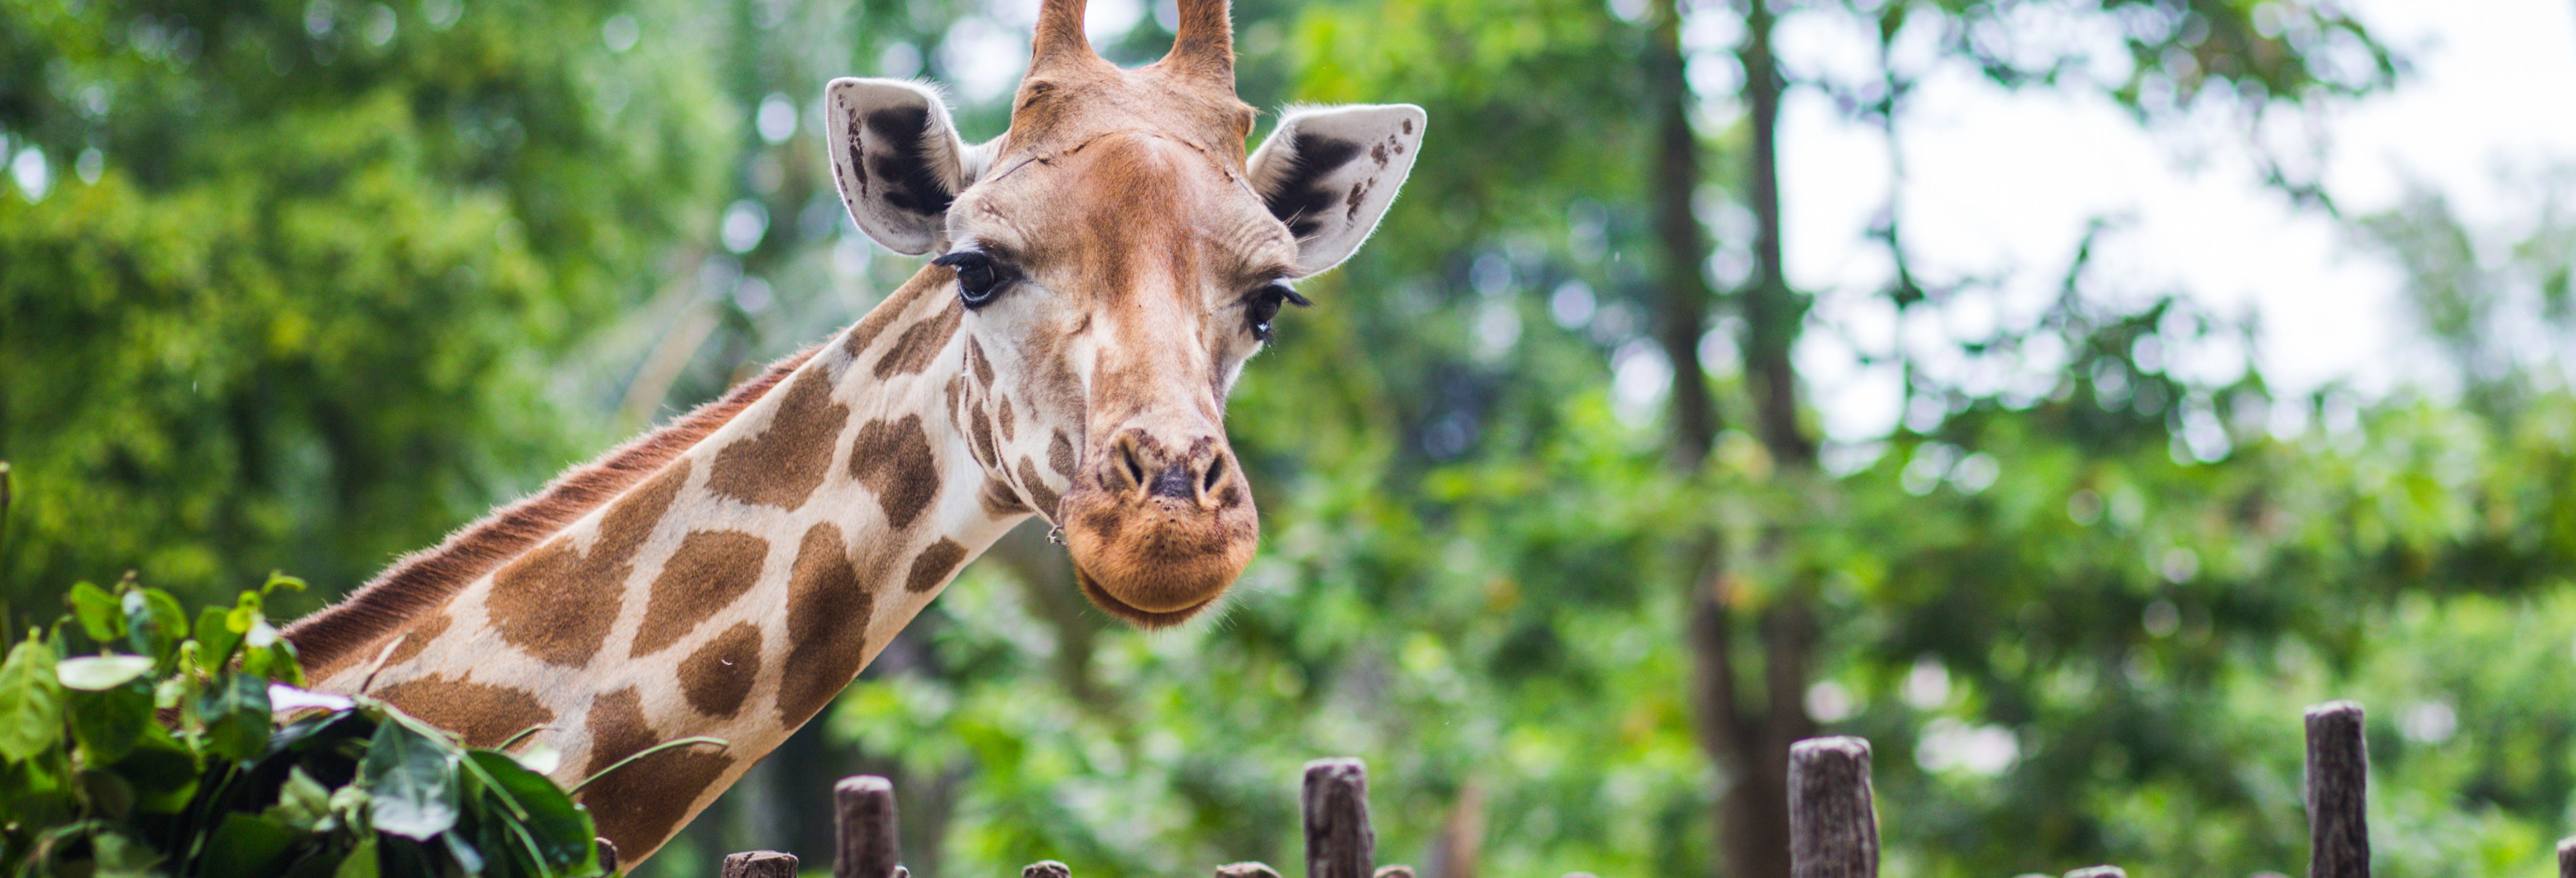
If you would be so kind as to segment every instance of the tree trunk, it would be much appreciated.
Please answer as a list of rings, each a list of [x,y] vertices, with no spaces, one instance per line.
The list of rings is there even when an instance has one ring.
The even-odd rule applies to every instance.
[[[1693,210],[1693,197],[1702,182],[1699,141],[1689,119],[1692,98],[1686,80],[1680,46],[1678,0],[1659,0],[1647,71],[1655,104],[1654,158],[1651,176],[1652,222],[1661,257],[1657,270],[1656,334],[1661,348],[1673,368],[1670,455],[1672,466],[1685,477],[1696,473],[1713,444],[1718,428],[1717,415],[1698,350],[1712,296],[1702,271],[1708,255],[1708,236]]]
[[[1747,188],[1757,223],[1755,284],[1744,295],[1746,373],[1760,437],[1782,469],[1797,469],[1813,463],[1816,448],[1799,427],[1796,377],[1789,357],[1804,320],[1805,304],[1786,281],[1782,242],[1782,217],[1777,148],[1778,117],[1784,84],[1769,42],[1775,21],[1767,0],[1750,0],[1746,22],[1748,34],[1740,56],[1746,72],[1745,98],[1749,114]]]
[[[1681,559],[1690,591],[1686,638],[1691,650],[1693,699],[1700,744],[1719,772],[1723,788],[1715,826],[1726,878],[1789,878],[1787,794],[1788,747],[1817,730],[1803,708],[1810,659],[1818,634],[1812,603],[1799,583],[1781,583],[1754,622],[1762,659],[1756,692],[1735,666],[1737,582],[1727,573],[1723,535],[1711,526],[1698,526],[1682,534]],[[1692,210],[1691,197],[1701,184],[1699,142],[1688,121],[1692,99],[1683,72],[1677,0],[1660,0],[1647,71],[1657,107],[1651,214],[1663,258],[1659,273],[1658,340],[1675,370],[1670,462],[1683,476],[1695,478],[1721,429],[1697,350],[1712,297],[1702,274],[1709,235]],[[1784,275],[1776,128],[1784,84],[1769,47],[1774,18],[1766,0],[1748,0],[1748,37],[1742,51],[1751,128],[1746,187],[1757,219],[1757,275],[1740,300],[1747,327],[1743,348],[1753,428],[1775,461],[1775,478],[1806,479],[1814,472],[1815,447],[1799,425],[1796,378],[1790,357],[1805,310]],[[1758,547],[1767,556],[1781,556],[1788,533],[1774,526]]]
[[[1673,370],[1668,463],[1682,479],[1696,480],[1721,428],[1698,348],[1713,297],[1703,274],[1710,237],[1693,209],[1692,199],[1703,182],[1699,140],[1689,121],[1692,104],[1679,39],[1680,16],[1677,0],[1659,0],[1646,68],[1653,105],[1654,138],[1650,182],[1651,220],[1661,259],[1657,268],[1656,337]],[[1719,771],[1724,790],[1715,835],[1729,878],[1787,878],[1785,859],[1775,869],[1747,858],[1766,850],[1758,843],[1767,815],[1759,808],[1758,727],[1739,716],[1723,535],[1708,523],[1693,522],[1678,535],[1677,555],[1691,606],[1684,635],[1692,656],[1692,700],[1701,748]],[[1785,810],[1776,821],[1785,846]]]

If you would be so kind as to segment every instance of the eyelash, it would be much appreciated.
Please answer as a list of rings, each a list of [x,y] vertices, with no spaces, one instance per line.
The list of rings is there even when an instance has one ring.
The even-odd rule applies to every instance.
[[[978,310],[996,300],[1016,279],[1016,272],[982,251],[969,249],[956,251],[932,260],[932,264],[953,268],[956,274],[961,302],[970,310]]]
[[[1307,308],[1312,303],[1281,282],[1273,282],[1256,290],[1245,298],[1247,328],[1259,342],[1268,343],[1272,338],[1274,333],[1273,322],[1285,303]]]

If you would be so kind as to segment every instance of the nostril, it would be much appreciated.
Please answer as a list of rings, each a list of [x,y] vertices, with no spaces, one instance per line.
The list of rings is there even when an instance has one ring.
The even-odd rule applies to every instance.
[[[1119,458],[1129,479],[1131,484],[1140,486],[1146,484],[1146,478],[1144,470],[1137,458],[1136,451],[1133,445],[1121,445]]]
[[[1203,477],[1201,487],[1201,492],[1213,492],[1221,478],[1225,473],[1227,462],[1224,454],[1218,454],[1207,468]]]
[[[1148,488],[1148,495],[1186,500],[1193,498],[1191,475],[1185,466],[1180,464],[1173,464],[1156,475]]]

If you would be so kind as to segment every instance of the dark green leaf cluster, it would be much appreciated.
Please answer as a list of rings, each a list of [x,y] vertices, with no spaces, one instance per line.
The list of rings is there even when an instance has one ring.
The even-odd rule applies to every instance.
[[[518,754],[463,748],[449,736],[372,699],[345,699],[303,691],[292,646],[265,617],[265,600],[279,588],[302,589],[300,580],[274,575],[262,589],[242,593],[234,606],[203,609],[192,626],[171,594],[124,581],[113,591],[81,582],[68,595],[69,611],[48,630],[33,630],[0,661],[0,874],[30,878],[136,876],[359,878],[378,876],[585,876],[601,874],[590,815],[540,772],[522,763],[551,759],[551,751],[533,746]]]

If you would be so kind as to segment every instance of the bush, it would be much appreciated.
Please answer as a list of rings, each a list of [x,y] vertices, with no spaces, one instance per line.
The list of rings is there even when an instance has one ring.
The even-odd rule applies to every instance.
[[[0,875],[75,878],[146,876],[361,878],[365,876],[585,876],[602,874],[590,814],[544,776],[557,756],[539,743],[514,755],[502,750],[475,750],[379,701],[305,691],[292,646],[263,615],[264,598],[278,589],[303,586],[279,575],[231,606],[204,609],[191,628],[177,600],[162,590],[138,587],[130,576],[113,591],[82,582],[69,595],[70,611],[48,629],[33,629],[0,661]]]

